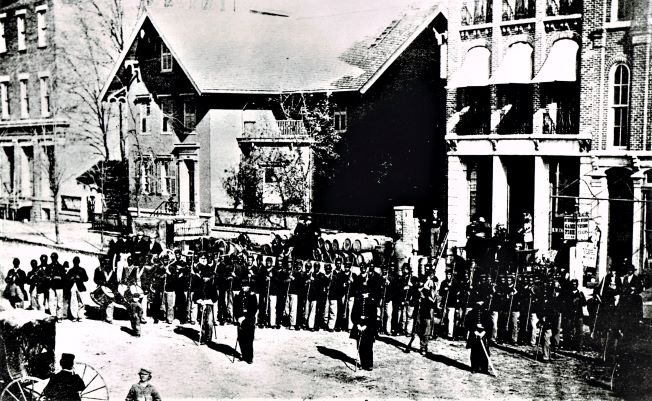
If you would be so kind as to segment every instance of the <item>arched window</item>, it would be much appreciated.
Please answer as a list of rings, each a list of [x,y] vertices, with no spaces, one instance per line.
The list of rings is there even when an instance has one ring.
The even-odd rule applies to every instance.
[[[629,143],[629,109],[630,87],[630,71],[628,66],[624,64],[618,64],[613,67],[611,78],[609,128],[611,138],[610,145],[619,148],[626,148]]]

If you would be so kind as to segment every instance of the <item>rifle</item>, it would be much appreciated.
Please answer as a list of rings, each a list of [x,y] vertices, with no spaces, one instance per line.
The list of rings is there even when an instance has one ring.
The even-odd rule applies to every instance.
[[[345,320],[346,328],[348,329],[349,309],[349,295],[351,284],[350,280],[352,272],[350,270],[348,275],[347,282],[347,290],[345,300],[346,303],[345,308]]]
[[[419,290],[419,297],[417,301],[417,305],[412,317],[414,321],[410,340],[406,346],[406,348],[404,352],[409,353],[411,349],[414,340],[418,331],[419,323],[420,322],[419,317],[419,312],[421,301],[421,294]]]
[[[595,317],[593,325],[591,332],[591,338],[594,338],[595,332],[595,330],[597,326],[598,315],[600,307],[600,305],[602,301],[603,292],[605,283],[609,274],[608,272],[607,274],[603,279],[601,286],[599,297],[600,297],[600,303],[598,303],[595,314]]]
[[[512,293],[510,299],[510,304],[508,313],[506,321],[506,325],[505,330],[509,332],[509,325],[511,318],[511,313],[513,304],[513,300],[516,293]],[[517,286],[519,270],[517,266],[516,277],[512,288],[515,292]]]
[[[310,303],[310,298],[309,300],[311,285],[311,278],[312,274],[310,271],[308,274],[308,286],[307,290],[305,307],[304,312],[304,317],[306,312],[308,313],[305,324],[306,328],[310,327],[309,326]]]
[[[291,303],[289,297],[289,291],[291,282],[293,279],[293,273],[290,269],[289,274],[289,279],[287,287],[285,300],[284,305],[284,313],[285,311],[285,306],[287,306],[288,314],[288,318],[287,318],[289,321],[290,309]],[[287,324],[291,324],[291,322]]]
[[[384,279],[385,283],[383,290],[383,295],[381,301],[381,317],[380,322],[381,328],[385,333],[386,331],[386,326],[384,323],[385,312],[386,298],[386,292],[388,283],[386,282],[389,280],[389,276],[386,276],[388,277]]]
[[[186,303],[187,302],[187,309],[188,316],[192,322],[192,305],[191,294],[192,288],[191,286],[193,277],[194,257],[194,251],[191,256],[191,261],[189,269],[189,280]]]
[[[329,276],[329,283],[327,288],[326,297],[326,302],[325,309],[324,314],[325,312],[327,325],[328,326],[330,310],[329,296],[332,283],[333,275],[334,271],[331,271],[330,275]],[[325,328],[328,329],[328,327]]]
[[[444,326],[445,317],[447,304],[450,293],[453,287],[453,284],[454,274],[451,274],[451,279],[449,285],[448,283],[448,287],[445,300],[443,307],[441,320],[440,321],[440,325]]]
[[[267,325],[270,325],[270,321],[269,314],[270,316],[269,300],[270,294],[271,280],[271,276],[268,274],[266,279],[267,285],[266,297],[265,302],[265,317]],[[270,271],[270,275],[271,273],[273,271]]]

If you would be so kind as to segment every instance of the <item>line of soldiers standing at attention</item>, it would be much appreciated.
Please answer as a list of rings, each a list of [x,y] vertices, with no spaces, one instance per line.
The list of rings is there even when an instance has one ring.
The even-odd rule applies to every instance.
[[[570,279],[568,269],[551,262],[527,266],[524,272],[511,266],[479,265],[473,260],[467,261],[454,250],[448,258],[448,269],[439,290],[445,312],[444,322],[447,338],[466,338],[468,326],[464,322],[473,305],[480,303],[490,322],[487,333],[487,344],[496,343],[541,346],[541,361],[550,361],[551,351],[562,348],[582,352],[585,335],[585,325],[589,327],[592,334],[596,334],[601,346],[612,350],[618,339],[636,327],[642,319],[642,299],[643,283],[635,273],[634,265],[626,262],[612,268],[601,284],[594,289],[593,297],[587,300],[576,279]],[[588,321],[585,317],[585,307],[589,313]]]
[[[3,295],[11,304],[15,308],[22,308],[40,310],[44,311],[56,317],[58,321],[68,318],[74,321],[79,321],[84,317],[83,309],[84,305],[82,300],[81,293],[86,291],[86,284],[88,277],[85,269],[80,266],[80,259],[76,255],[72,260],[71,268],[67,260],[61,264],[57,253],[53,252],[48,261],[48,256],[44,254],[40,256],[39,261],[34,259],[30,261],[30,271],[26,272],[21,268],[21,261],[17,258],[13,259],[12,268],[6,273],[5,280],[6,285]]]

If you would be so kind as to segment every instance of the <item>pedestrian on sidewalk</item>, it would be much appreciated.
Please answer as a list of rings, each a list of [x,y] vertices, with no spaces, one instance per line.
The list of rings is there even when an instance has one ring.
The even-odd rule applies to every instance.
[[[147,369],[141,368],[139,372],[139,382],[132,385],[126,397],[126,401],[138,401],[142,400],[153,401],[160,401],[161,397],[156,389],[150,382],[152,375],[151,371]]]
[[[20,269],[20,260],[17,258],[13,258],[13,268],[9,270],[5,278],[6,283],[7,285],[5,289],[4,295],[10,302],[14,308],[23,308],[23,302],[27,297],[26,291],[24,286],[26,281],[26,273]]]

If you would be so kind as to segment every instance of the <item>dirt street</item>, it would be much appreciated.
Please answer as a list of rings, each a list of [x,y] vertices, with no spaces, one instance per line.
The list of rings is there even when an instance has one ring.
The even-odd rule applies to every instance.
[[[137,381],[139,368],[146,367],[153,370],[153,382],[165,399],[262,398],[354,398],[363,399],[396,398],[483,399],[616,399],[608,388],[608,382],[590,379],[600,373],[599,365],[567,353],[548,365],[532,361],[530,347],[493,349],[493,358],[498,377],[470,373],[467,351],[463,343],[439,339],[431,343],[430,352],[425,358],[416,352],[405,354],[403,349],[408,337],[383,337],[375,344],[375,368],[372,372],[354,371],[356,353],[355,344],[345,333],[312,332],[265,329],[256,329],[254,364],[250,365],[240,361],[230,362],[237,332],[235,326],[218,326],[213,344],[196,346],[196,328],[150,323],[143,326],[143,337],[133,337],[122,329],[130,326],[127,320],[116,320],[113,325],[94,320],[78,322],[65,321],[57,325],[57,361],[62,352],[76,353],[78,361],[88,363],[101,373],[109,387],[111,399],[124,399],[131,384]],[[47,248],[0,243],[0,266],[6,272],[13,257],[21,257],[23,269],[28,270],[29,260],[50,252]],[[82,265],[88,268],[90,277],[97,264],[96,259],[82,256]],[[61,261],[72,259],[72,254],[59,251]]]

